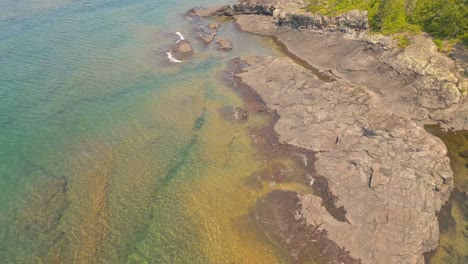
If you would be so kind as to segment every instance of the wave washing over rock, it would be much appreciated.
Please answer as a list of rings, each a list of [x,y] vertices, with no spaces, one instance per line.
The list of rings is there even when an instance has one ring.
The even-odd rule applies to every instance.
[[[165,54],[167,54],[167,57],[170,62],[179,63],[183,62],[182,61],[175,58],[173,56],[171,51],[169,51]]]
[[[202,9],[192,9],[186,14],[192,16],[234,16],[241,28],[248,32],[275,37],[288,51],[302,62],[302,66],[289,58],[251,56],[238,59],[238,68],[234,75],[240,85],[247,85],[263,99],[269,109],[277,112],[280,117],[274,127],[281,142],[316,152],[315,167],[317,174],[327,179],[330,195],[335,198],[335,206],[346,209],[346,221],[338,221],[325,209],[323,199],[313,194],[298,195],[300,208],[294,215],[297,222],[325,232],[330,239],[350,253],[351,257],[365,263],[424,263],[423,253],[433,250],[438,246],[439,230],[436,214],[447,200],[454,185],[447,150],[443,142],[426,131],[423,125],[438,124],[445,128],[468,129],[467,80],[458,71],[453,61],[439,53],[428,36],[411,36],[411,43],[406,49],[398,49],[391,38],[366,35],[369,29],[366,12],[353,11],[336,17],[315,15],[304,12],[305,3],[301,1],[241,0],[236,5]],[[290,235],[287,244],[298,238],[294,235]]]
[[[170,62],[176,63],[180,63],[185,59],[189,57],[193,54],[193,49],[189,41],[187,41],[183,35],[179,32],[175,32],[175,34],[180,38],[174,43],[176,44],[173,44],[168,52],[166,52],[167,58]]]

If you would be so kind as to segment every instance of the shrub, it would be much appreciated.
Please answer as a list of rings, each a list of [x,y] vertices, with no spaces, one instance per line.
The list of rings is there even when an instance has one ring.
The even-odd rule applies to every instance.
[[[461,39],[466,46],[468,42],[468,9],[467,0],[309,0],[310,4],[308,8],[309,11],[326,15],[334,15],[354,9],[367,10],[368,12],[370,26],[372,31],[379,32],[385,34],[391,34],[408,31],[414,32],[422,29],[439,39]]]

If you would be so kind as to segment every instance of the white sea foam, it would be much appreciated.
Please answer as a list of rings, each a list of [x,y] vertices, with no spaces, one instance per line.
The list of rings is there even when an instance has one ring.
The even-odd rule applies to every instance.
[[[179,42],[185,40],[184,36],[179,32],[174,33],[179,36],[179,40],[176,41],[177,44]]]
[[[174,63],[181,63],[182,61],[177,59],[172,56],[172,52],[170,51],[169,51],[165,54],[167,54],[167,58],[170,59],[168,60]]]

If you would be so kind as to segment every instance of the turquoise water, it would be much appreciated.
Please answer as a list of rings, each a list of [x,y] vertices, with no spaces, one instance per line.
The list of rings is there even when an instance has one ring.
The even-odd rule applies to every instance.
[[[185,1],[148,1],[108,0],[78,1],[2,0],[0,5],[0,258],[2,263],[274,263],[284,261],[284,256],[257,230],[245,220],[256,200],[270,189],[269,185],[261,190],[246,187],[245,180],[266,166],[252,145],[248,129],[266,123],[265,117],[252,115],[247,123],[237,123],[222,117],[221,108],[244,105],[240,98],[221,79],[228,60],[249,53],[264,55],[280,53],[270,41],[239,32],[230,20],[223,20],[220,33],[233,41],[235,49],[229,53],[217,51],[214,46],[206,47],[194,39],[198,27],[209,21],[188,21],[182,16],[185,11],[197,4],[207,6],[227,2],[223,0]],[[184,63],[172,64],[164,57],[169,45],[177,40],[176,31],[182,32],[193,44],[196,54]],[[274,188],[302,188],[293,184],[277,184]]]

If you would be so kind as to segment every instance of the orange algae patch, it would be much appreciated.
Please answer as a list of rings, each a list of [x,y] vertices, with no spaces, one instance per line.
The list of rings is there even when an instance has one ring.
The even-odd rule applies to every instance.
[[[87,143],[78,157],[70,162],[72,176],[71,179],[72,183],[67,195],[70,201],[70,205],[59,229],[65,228],[64,238],[50,249],[50,262],[55,263],[73,262],[74,263],[95,263],[98,255],[101,244],[107,233],[107,221],[109,216],[108,207],[107,195],[112,175],[112,170],[115,159],[110,147],[96,143]]]
[[[243,124],[228,122],[219,114],[211,114],[207,120],[208,128],[199,132],[200,140],[209,139],[209,144],[202,144],[191,162],[195,164],[201,163],[208,164],[195,173],[201,175],[191,182],[190,189],[183,193],[183,199],[186,200],[185,209],[198,227],[200,235],[200,242],[204,253],[212,263],[280,263],[285,261],[286,255],[277,249],[263,232],[253,217],[252,210],[259,198],[274,189],[285,189],[296,190],[305,189],[303,185],[294,182],[274,183],[270,181],[262,181],[260,189],[249,186],[248,181],[261,170],[270,166],[252,145],[252,139],[247,131],[248,125],[265,123],[266,119],[251,113],[249,123]],[[213,113],[223,105],[209,100],[206,105],[208,112]]]

